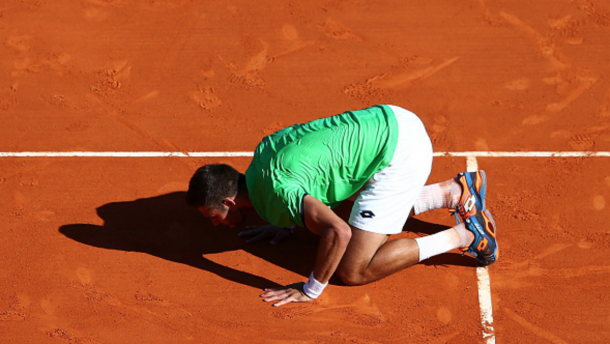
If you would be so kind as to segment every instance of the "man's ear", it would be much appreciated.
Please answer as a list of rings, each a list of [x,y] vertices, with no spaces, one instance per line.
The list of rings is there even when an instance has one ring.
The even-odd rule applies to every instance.
[[[234,198],[225,198],[222,202],[224,205],[230,208],[236,205]]]

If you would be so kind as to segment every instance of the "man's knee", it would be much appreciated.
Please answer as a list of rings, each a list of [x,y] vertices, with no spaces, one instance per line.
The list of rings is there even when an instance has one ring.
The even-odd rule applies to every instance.
[[[351,286],[356,286],[366,284],[371,282],[370,272],[367,271],[370,264],[374,256],[379,249],[388,239],[388,235],[375,233],[362,230],[352,226],[352,235],[345,254],[336,272],[344,283]]]
[[[344,269],[338,269],[337,272],[338,275],[345,284],[351,286],[357,286],[361,285],[366,284],[363,274],[358,272],[353,269],[348,269],[342,268]]]

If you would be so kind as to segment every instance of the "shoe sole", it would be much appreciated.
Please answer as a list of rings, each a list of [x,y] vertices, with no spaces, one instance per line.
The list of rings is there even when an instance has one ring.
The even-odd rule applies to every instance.
[[[479,242],[476,248],[476,258],[480,266],[485,266],[489,265],[493,263],[497,260],[499,255],[499,251],[497,242],[496,237],[496,227],[495,222],[491,214],[488,210],[481,211],[481,217],[484,223],[478,223],[484,227],[482,229],[475,225],[475,229],[479,234],[483,238]],[[493,239],[494,246],[493,253],[492,253],[486,255],[482,252],[489,248],[489,241]]]

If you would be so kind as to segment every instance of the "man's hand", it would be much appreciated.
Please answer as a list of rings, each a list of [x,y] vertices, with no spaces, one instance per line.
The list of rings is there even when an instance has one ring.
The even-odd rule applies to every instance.
[[[250,237],[250,239],[246,240],[246,243],[250,243],[262,240],[263,239],[271,238],[270,243],[274,245],[279,243],[281,241],[293,234],[293,228],[279,228],[272,225],[264,225],[262,226],[250,226],[246,228],[248,229],[239,233],[238,232],[238,236]]]
[[[285,287],[273,289],[265,289],[265,293],[259,296],[262,297],[264,302],[269,302],[280,301],[273,304],[274,307],[278,307],[288,303],[295,302],[309,302],[313,300],[303,293],[303,288],[304,282],[289,285]]]

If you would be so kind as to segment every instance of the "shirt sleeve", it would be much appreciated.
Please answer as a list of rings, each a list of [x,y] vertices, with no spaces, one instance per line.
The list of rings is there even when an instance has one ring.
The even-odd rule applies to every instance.
[[[304,190],[297,185],[288,185],[290,186],[283,185],[277,190],[279,201],[275,213],[275,218],[276,223],[272,223],[278,227],[286,227],[296,225],[303,227],[305,227],[303,219],[302,208],[303,210],[303,199],[306,194]]]

